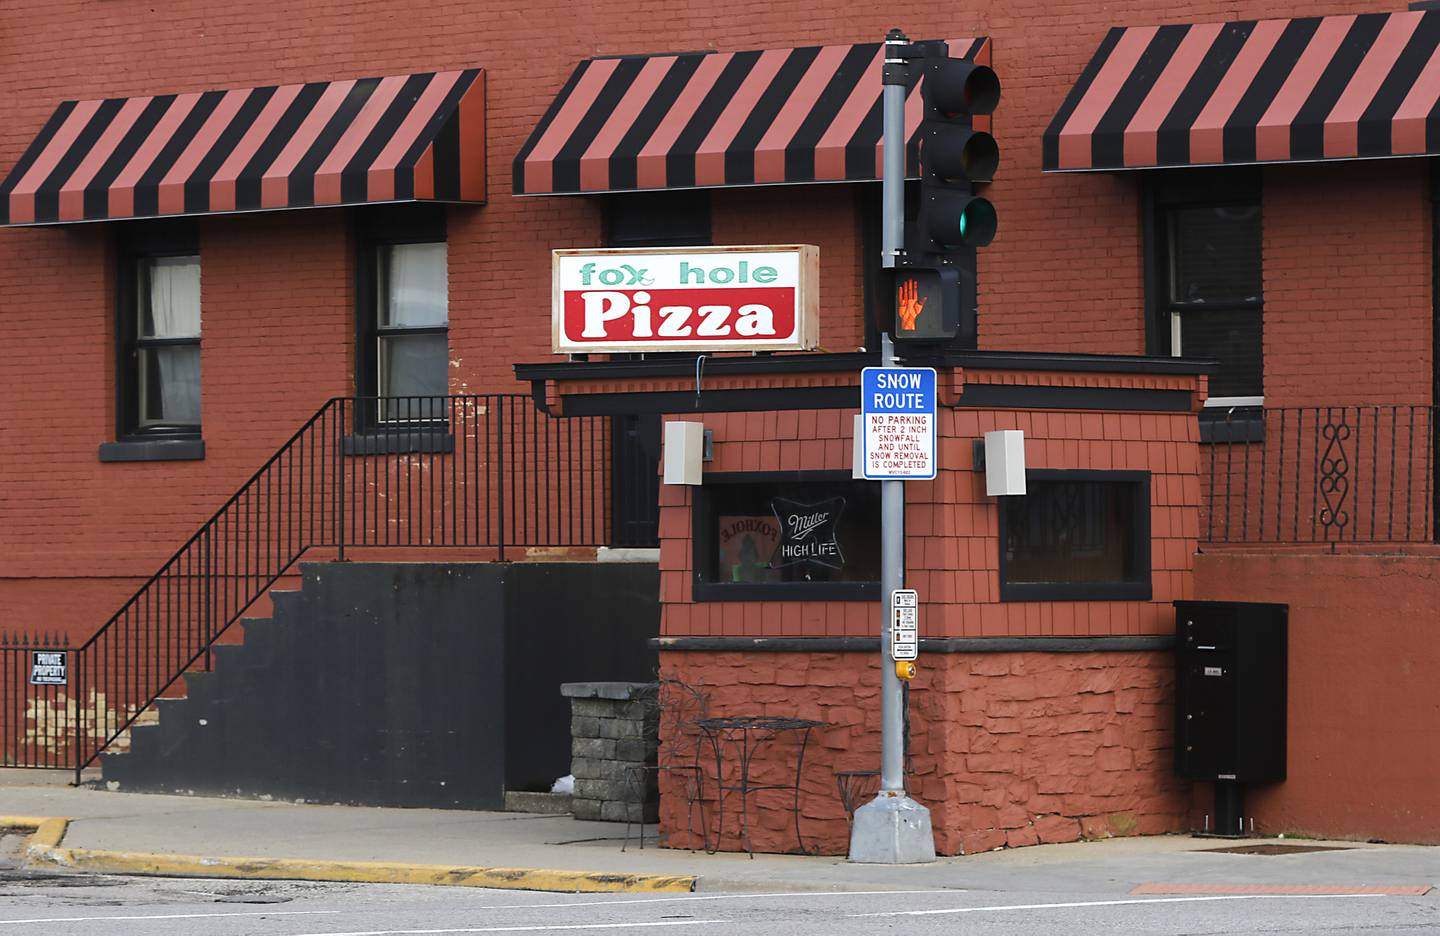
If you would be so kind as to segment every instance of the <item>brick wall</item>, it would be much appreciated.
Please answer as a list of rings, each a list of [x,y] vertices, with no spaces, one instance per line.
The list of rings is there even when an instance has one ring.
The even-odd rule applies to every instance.
[[[1190,575],[1198,532],[1199,465],[1194,414],[1039,412],[943,409],[940,414],[940,475],[935,481],[906,483],[906,582],[922,595],[922,636],[1082,636],[1164,634],[1173,631],[1172,600],[1191,597]],[[988,430],[1012,428],[1025,431],[1027,468],[1150,471],[1153,598],[1149,601],[1000,601],[998,504],[984,493],[984,476],[973,470],[973,442]],[[870,602],[821,601],[694,602],[692,591],[692,492],[683,486],[661,485],[661,541],[662,635],[865,636],[875,633],[874,606]],[[707,465],[708,472],[850,469],[854,412],[837,410],[801,411],[704,415],[714,439],[714,460]]]
[[[910,795],[931,809],[939,854],[971,854],[996,848],[1184,830],[1189,787],[1172,776],[1171,658],[1165,653],[982,653],[927,655],[911,691]],[[879,762],[879,670],[873,655],[857,653],[661,652],[662,672],[698,687],[706,696],[710,716],[775,714],[827,721],[808,742],[801,779],[800,829],[809,847],[840,856],[848,848],[848,830],[835,779],[836,771],[875,770]],[[755,850],[783,852],[796,849],[793,815],[785,793],[755,794],[747,820]],[[662,776],[661,833],[671,847],[699,847],[699,809],[691,816],[681,776]],[[752,783],[793,782],[800,741],[786,734],[763,748],[752,765]],[[712,845],[721,830],[713,762],[704,757],[704,809]],[[740,848],[739,799],[733,792],[726,801],[722,848]],[[735,782],[733,751],[725,749],[726,783]],[[673,736],[674,726],[662,724],[662,741]]]
[[[306,0],[297,3],[109,2],[15,0],[7,6],[7,53],[0,62],[0,169],[12,166],[58,101],[477,66],[488,69],[489,205],[449,212],[452,387],[458,391],[515,390],[510,364],[548,356],[548,250],[596,244],[602,232],[597,198],[511,198],[509,162],[577,61],[594,54],[874,40],[898,22],[914,35],[990,35],[1006,92],[994,125],[1003,153],[1000,176],[989,192],[1001,214],[1000,236],[981,258],[982,345],[997,348],[1134,353],[1144,348],[1138,190],[1134,175],[1040,175],[1040,133],[1110,25],[1395,9],[1377,0],[1289,4],[1195,2],[1180,6],[1149,0],[1064,9],[1030,0],[997,0],[963,9],[910,2],[880,8],[836,0],[791,0],[718,12],[702,4],[671,4],[662,14],[627,0],[585,5],[536,0],[526,5]],[[44,230],[0,230],[0,345],[7,353],[0,375],[0,558],[0,630],[51,628],[82,636],[228,496],[320,400],[352,389],[352,295],[343,209],[207,219],[203,225],[205,462],[101,466],[96,446],[114,436],[112,304],[108,251],[117,223]],[[1428,206],[1419,164],[1391,161],[1376,166],[1276,167],[1266,177],[1267,346],[1276,363],[1269,390],[1284,400],[1422,395],[1429,361]],[[834,351],[861,343],[853,190],[842,185],[716,194],[715,233],[721,241],[805,241],[822,246],[822,345]],[[1342,226],[1312,194],[1334,195],[1336,178],[1356,182]],[[1378,254],[1350,249],[1359,236],[1388,245]],[[1136,619],[1125,626],[1149,630],[1156,621]]]
[[[1246,790],[1246,806],[1259,833],[1440,844],[1440,809],[1433,794],[1433,779],[1440,770],[1440,731],[1433,675],[1440,663],[1440,653],[1432,636],[1436,607],[1440,607],[1440,555],[1368,555],[1342,548],[1340,553],[1216,550],[1196,558],[1196,597],[1209,600],[1288,603],[1288,774],[1285,783],[1251,786]],[[1213,811],[1209,784],[1196,784],[1196,813]]]
[[[1429,403],[1434,379],[1430,309],[1432,282],[1432,234],[1427,161],[1399,161],[1366,164],[1269,167],[1263,181],[1265,398],[1270,406],[1408,403]]]

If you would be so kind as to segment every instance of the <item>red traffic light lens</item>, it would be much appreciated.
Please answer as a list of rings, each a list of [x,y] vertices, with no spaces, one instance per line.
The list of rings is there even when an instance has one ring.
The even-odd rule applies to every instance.
[[[943,58],[934,61],[925,73],[925,81],[928,86],[927,100],[945,116],[952,117],[963,114],[991,114],[998,104],[1000,96],[1000,83],[997,75],[990,67],[959,59]]]

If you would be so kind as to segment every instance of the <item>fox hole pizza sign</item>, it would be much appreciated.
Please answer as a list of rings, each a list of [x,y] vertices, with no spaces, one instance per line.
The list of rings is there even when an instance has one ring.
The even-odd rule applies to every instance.
[[[553,350],[562,353],[655,351],[812,350],[818,346],[818,248],[806,245],[768,246],[561,250],[553,251],[552,312]]]

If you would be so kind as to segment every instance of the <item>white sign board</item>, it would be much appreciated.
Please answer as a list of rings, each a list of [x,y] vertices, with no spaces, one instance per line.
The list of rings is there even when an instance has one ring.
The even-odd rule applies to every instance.
[[[936,371],[932,368],[866,368],[862,370],[863,476],[870,480],[932,479],[936,477]]]
[[[814,350],[818,345],[818,247],[804,245],[558,250],[552,252],[552,346],[556,353],[675,351]]]
[[[913,661],[917,659],[918,651],[918,593],[910,588],[891,591],[891,656],[896,661]]]

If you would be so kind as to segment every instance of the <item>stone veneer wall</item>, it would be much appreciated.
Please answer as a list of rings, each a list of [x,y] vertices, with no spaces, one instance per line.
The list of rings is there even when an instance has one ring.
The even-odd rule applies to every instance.
[[[654,771],[635,770],[655,763],[658,728],[658,708],[654,703],[655,688],[652,684],[615,682],[563,683],[561,693],[571,699],[572,773],[575,779],[571,813],[578,819],[629,822],[655,822],[657,815]]]
[[[911,795],[931,809],[939,854],[952,855],[1040,843],[1181,831],[1188,827],[1188,784],[1174,775],[1172,764],[1172,656],[1165,650],[1121,652],[991,652],[923,653],[911,696]],[[707,695],[711,715],[749,714],[790,715],[829,721],[832,726],[816,731],[806,751],[801,800],[801,827],[808,846],[838,856],[848,849],[848,825],[836,791],[834,771],[878,768],[879,716],[879,652],[750,652],[661,650],[662,672],[698,687]],[[773,792],[754,796],[748,822],[757,851],[787,852],[796,846],[787,796]],[[686,830],[690,820],[681,779],[662,777],[660,822],[663,839],[671,847],[701,847]],[[763,749],[752,767],[752,782],[782,782],[794,770],[796,743],[790,738]],[[739,848],[738,802],[732,795],[725,808],[724,849]],[[713,765],[707,764],[705,815],[713,838],[718,828]],[[662,737],[672,737],[674,726],[662,725]]]

